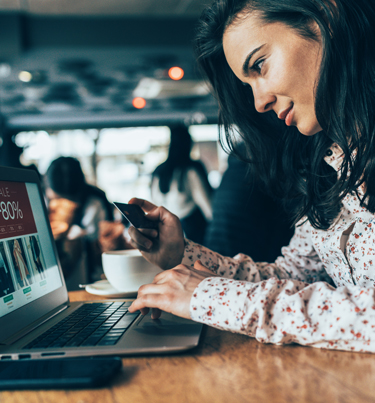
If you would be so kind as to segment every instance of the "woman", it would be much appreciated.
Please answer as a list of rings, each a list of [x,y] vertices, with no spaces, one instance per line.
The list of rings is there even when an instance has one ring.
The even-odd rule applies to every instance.
[[[77,264],[84,265],[83,251],[87,253],[87,266],[89,270],[89,281],[100,280],[103,272],[101,261],[101,250],[99,241],[100,235],[100,222],[114,220],[113,207],[102,190],[87,183],[80,162],[74,157],[60,157],[51,162],[45,176],[45,191],[49,205],[49,216],[57,243],[57,247],[64,273],[66,277],[70,276],[74,270],[77,271]],[[65,226],[60,226],[61,222],[65,223]],[[85,272],[86,268],[79,267]]]
[[[212,190],[207,178],[207,173],[203,164],[199,161],[191,159],[190,155],[193,143],[190,135],[185,125],[180,125],[171,127],[171,131],[169,151],[167,160],[157,167],[153,173],[151,185],[151,197],[156,204],[162,205],[179,217],[186,237],[195,242],[202,243],[205,235],[207,224],[212,218],[211,194]]]
[[[104,192],[100,189],[87,183],[80,163],[76,158],[70,157],[59,157],[52,162],[46,172],[45,179],[46,195],[49,201],[57,199],[66,199],[76,203],[77,206],[72,217],[72,223],[84,229],[87,236],[94,240],[98,238],[99,229],[98,228],[98,222],[106,219],[113,221],[113,207],[109,202]]]
[[[153,284],[143,286],[130,310],[154,308],[153,316],[157,317],[161,309],[227,330],[247,334],[265,342],[281,344],[293,342],[309,346],[345,350],[375,352],[375,254],[375,192],[374,188],[375,124],[374,112],[375,94],[375,4],[366,0],[246,0],[218,0],[202,14],[197,39],[198,60],[210,81],[219,101],[221,121],[232,149],[236,147],[235,127],[247,146],[247,160],[256,166],[264,180],[293,207],[297,225],[294,237],[275,263],[254,262],[249,256],[237,255],[234,259],[223,257],[182,238],[176,218],[161,208],[156,208],[145,201],[131,200],[147,210],[150,219],[159,220],[159,234],[131,230],[132,242],[141,249],[144,256],[168,270],[156,276]]]

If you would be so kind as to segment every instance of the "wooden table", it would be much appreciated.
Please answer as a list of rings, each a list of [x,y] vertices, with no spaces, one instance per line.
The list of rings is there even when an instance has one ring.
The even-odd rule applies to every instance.
[[[200,345],[197,349],[182,354],[166,356],[132,357],[123,359],[124,370],[115,379],[109,388],[86,390],[46,391],[21,391],[0,393],[0,403],[107,403],[116,402],[120,403],[189,402],[223,402],[227,403],[254,402],[276,403],[281,402],[320,402],[324,403],[341,402],[375,402],[375,355],[370,354],[330,351],[292,345],[288,346],[265,345],[245,336],[222,331],[206,327]],[[94,298],[84,291],[70,292],[70,300],[89,300]]]

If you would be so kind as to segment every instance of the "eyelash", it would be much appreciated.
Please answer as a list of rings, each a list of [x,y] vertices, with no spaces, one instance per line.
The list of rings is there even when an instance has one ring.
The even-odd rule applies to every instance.
[[[258,72],[256,73],[260,74],[263,66],[263,64],[265,60],[266,59],[258,59],[251,67],[250,69],[253,71]]]

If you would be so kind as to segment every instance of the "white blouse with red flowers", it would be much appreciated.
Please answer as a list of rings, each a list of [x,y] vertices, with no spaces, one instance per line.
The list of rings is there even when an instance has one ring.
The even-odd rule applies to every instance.
[[[361,207],[357,194],[348,194],[343,200],[343,209],[329,230],[316,230],[307,222],[297,228],[289,246],[282,248],[282,255],[273,263],[255,262],[248,256],[240,254],[232,258],[222,256],[186,239],[183,263],[191,267],[197,259],[219,276],[207,278],[197,286],[190,303],[190,312],[193,320],[223,329],[249,335],[263,342],[280,344],[295,343],[316,347],[368,352],[375,352],[375,254],[375,215]],[[326,157],[326,162],[340,172],[342,153],[338,146],[332,146],[333,155]]]

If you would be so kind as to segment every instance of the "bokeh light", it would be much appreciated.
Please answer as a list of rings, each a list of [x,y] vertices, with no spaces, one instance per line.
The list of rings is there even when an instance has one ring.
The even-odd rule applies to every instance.
[[[144,98],[140,97],[135,97],[132,102],[132,104],[135,108],[140,109],[144,108],[146,105],[146,100]]]
[[[184,75],[184,70],[181,68],[176,66],[171,68],[170,68],[168,72],[169,77],[173,80],[178,80],[182,79]]]
[[[23,82],[30,82],[32,79],[33,78],[31,73],[27,71],[21,71],[18,76],[19,80]]]

